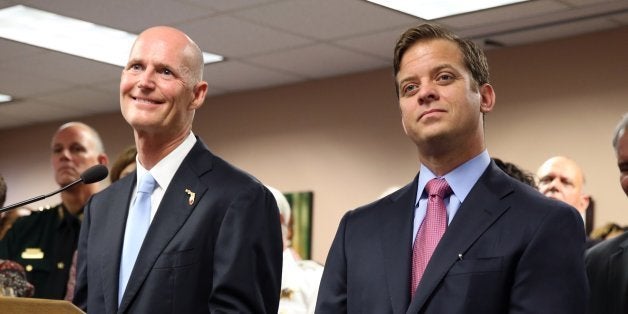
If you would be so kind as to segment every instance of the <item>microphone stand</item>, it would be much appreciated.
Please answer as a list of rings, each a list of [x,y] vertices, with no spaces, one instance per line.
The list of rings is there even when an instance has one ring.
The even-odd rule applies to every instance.
[[[83,178],[80,178],[69,184],[53,192],[43,195],[42,195],[26,200],[7,206],[0,209],[0,213],[17,208],[21,206],[29,204],[46,198],[61,192],[68,189],[73,186],[83,181]]]

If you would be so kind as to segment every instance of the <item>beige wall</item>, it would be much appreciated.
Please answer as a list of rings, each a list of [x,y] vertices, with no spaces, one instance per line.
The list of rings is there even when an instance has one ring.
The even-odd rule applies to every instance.
[[[340,218],[345,211],[374,200],[389,186],[405,184],[413,178],[418,168],[415,146],[403,135],[389,68],[376,71],[270,89],[252,91],[210,98],[197,114],[194,130],[214,152],[256,176],[265,183],[286,191],[312,190],[314,194],[313,258],[323,263]],[[490,154],[534,171],[548,157],[559,154],[570,156],[583,166],[587,179],[587,189],[597,201],[597,225],[610,221],[628,224],[628,201],[618,183],[618,173],[610,140],[612,130],[622,113],[628,111],[628,28],[528,46],[488,51],[497,98],[496,110],[487,116],[487,140]],[[3,152],[0,156],[0,170],[9,184],[8,204],[56,189],[49,163],[49,143],[51,134],[62,122],[56,122],[0,131]],[[100,131],[112,159],[127,145],[133,142],[131,130],[117,112],[82,119]],[[54,197],[35,205],[57,202]]]

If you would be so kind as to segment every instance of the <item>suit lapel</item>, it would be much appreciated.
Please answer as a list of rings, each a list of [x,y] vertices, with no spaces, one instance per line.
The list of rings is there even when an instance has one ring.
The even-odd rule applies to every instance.
[[[115,313],[118,306],[119,269],[122,249],[123,239],[129,205],[136,175],[130,174],[111,187],[111,195],[127,195],[127,197],[111,197],[111,204],[107,204],[100,210],[107,210],[108,212],[100,217],[105,218],[103,230],[107,233],[107,237],[103,238],[102,248],[100,257],[101,265],[101,277],[102,279],[106,310],[107,313]],[[97,221],[93,221],[92,224],[104,223]]]
[[[491,163],[487,169],[474,186],[458,211],[439,243],[428,264],[417,291],[411,303],[407,313],[418,313],[443,278],[459,257],[459,253],[463,256],[468,249],[509,207],[508,203],[502,200],[513,191],[512,187],[506,179],[505,175]]]
[[[386,273],[388,291],[391,298],[393,313],[404,313],[408,307],[410,292],[409,294],[411,264],[412,236],[413,219],[416,196],[417,180],[415,179],[412,183],[406,186],[400,194],[390,198],[391,204],[380,211],[381,216],[379,220],[383,223],[381,247],[383,251],[384,261],[384,269]]]
[[[124,312],[137,294],[150,272],[157,259],[185,222],[208,189],[200,180],[200,176],[211,169],[211,163],[207,162],[212,156],[199,138],[195,145],[179,167],[166,191],[147,233],[137,258],[135,265],[131,274],[121,303],[118,312]],[[190,205],[190,194],[186,190],[195,193],[193,203]]]

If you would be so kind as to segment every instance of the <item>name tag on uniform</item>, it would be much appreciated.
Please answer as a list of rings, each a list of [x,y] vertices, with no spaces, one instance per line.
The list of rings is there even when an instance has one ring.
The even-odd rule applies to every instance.
[[[39,248],[26,248],[21,254],[21,258],[24,259],[43,259],[44,257],[44,252]]]

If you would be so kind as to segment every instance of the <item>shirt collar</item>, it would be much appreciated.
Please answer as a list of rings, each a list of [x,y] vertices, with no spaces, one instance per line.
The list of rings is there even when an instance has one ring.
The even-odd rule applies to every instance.
[[[191,150],[197,140],[192,131],[184,141],[165,157],[161,160],[149,171],[145,169],[136,157],[137,172],[136,188],[143,176],[148,172],[150,172],[160,188],[166,190],[174,175],[185,157]]]
[[[464,163],[443,176],[460,202],[462,203],[472,188],[489,165],[490,163],[490,157],[486,149],[480,154]],[[416,204],[418,204],[419,199],[424,196],[424,189],[426,184],[432,179],[437,177],[432,171],[422,164],[421,163],[418,181]]]

